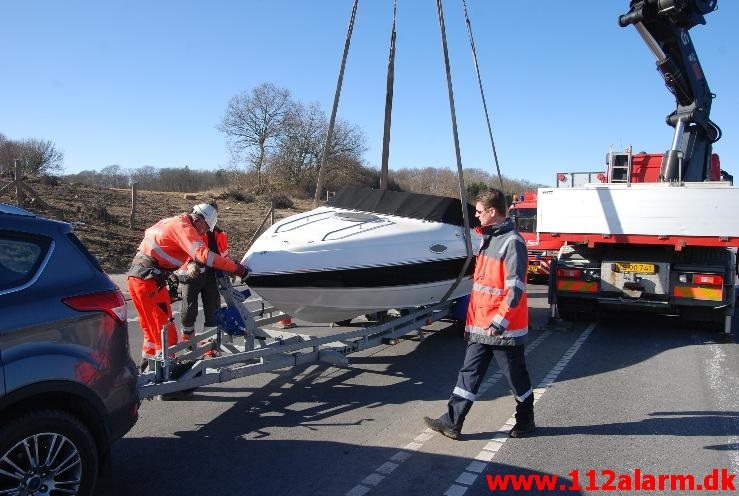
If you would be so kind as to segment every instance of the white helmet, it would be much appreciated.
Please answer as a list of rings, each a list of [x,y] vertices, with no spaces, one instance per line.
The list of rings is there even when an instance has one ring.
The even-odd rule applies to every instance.
[[[217,221],[218,213],[216,209],[213,205],[206,203],[202,203],[193,207],[193,213],[202,216],[208,225],[210,231],[215,227]]]

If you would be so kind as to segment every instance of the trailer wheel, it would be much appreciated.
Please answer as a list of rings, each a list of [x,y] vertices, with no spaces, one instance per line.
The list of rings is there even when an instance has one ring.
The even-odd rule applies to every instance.
[[[92,436],[89,431],[79,420],[64,412],[56,410],[41,410],[24,414],[6,423],[0,430],[0,494],[65,494],[88,495],[92,494],[98,471],[98,453]]]

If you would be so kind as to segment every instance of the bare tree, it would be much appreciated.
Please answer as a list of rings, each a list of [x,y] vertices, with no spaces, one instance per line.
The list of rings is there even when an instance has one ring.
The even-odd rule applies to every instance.
[[[38,175],[49,174],[61,171],[64,157],[63,152],[57,149],[51,141],[31,138],[21,142],[22,156],[20,157],[25,172]]]
[[[19,160],[24,174],[42,175],[62,171],[64,153],[57,149],[51,141],[32,138],[20,141],[9,140],[4,135],[0,139],[0,170],[13,170],[15,160]]]
[[[269,149],[275,144],[283,131],[283,121],[293,104],[288,89],[278,87],[271,83],[263,83],[246,93],[242,93],[231,98],[224,117],[217,128],[226,135],[230,147],[237,153],[245,153],[257,177],[257,189],[262,190],[262,182],[261,173],[266,161]]]
[[[281,179],[280,183],[304,186],[315,181],[315,175],[322,152],[325,131],[327,124],[326,116],[317,104],[313,103],[307,107],[300,103],[292,105],[284,120],[283,133],[278,142],[275,153],[271,161],[271,170],[273,174]]]
[[[301,103],[295,103],[284,120],[284,132],[275,148],[275,152],[270,161],[270,172],[276,183],[283,186],[290,185],[299,186],[306,192],[314,193],[315,185],[323,152],[328,123],[328,119],[316,102],[306,106]],[[341,120],[336,120],[331,147],[328,154],[327,187],[331,184],[347,184],[366,173],[362,168],[362,155],[366,149],[365,138],[361,130]]]
[[[115,164],[104,167],[100,172],[101,176],[101,186],[111,188],[127,188],[129,185],[129,175],[124,171],[120,165]]]
[[[159,186],[159,171],[152,166],[144,166],[139,168],[131,170],[129,173],[131,182],[136,182],[139,189],[148,190],[153,190]]]

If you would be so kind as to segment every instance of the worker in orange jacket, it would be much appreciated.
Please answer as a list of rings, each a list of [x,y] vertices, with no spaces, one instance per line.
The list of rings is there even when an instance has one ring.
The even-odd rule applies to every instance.
[[[128,285],[130,294],[137,312],[144,337],[142,349],[142,370],[150,357],[154,358],[162,349],[161,331],[166,327],[168,345],[175,345],[178,340],[177,331],[173,321],[170,295],[166,283],[167,279],[174,270],[182,266],[188,257],[206,266],[234,274],[239,277],[244,277],[248,271],[247,267],[211,251],[202,239],[207,232],[215,227],[217,220],[217,208],[210,204],[204,203],[193,206],[193,212],[163,219],[146,230],[144,238],[139,247],[128,273]],[[193,268],[191,275],[195,277],[197,268]]]
[[[528,305],[526,291],[526,281],[528,260],[526,244],[511,220],[506,215],[506,200],[502,192],[496,189],[487,189],[476,197],[476,213],[481,225],[479,232],[484,237],[477,256],[464,334],[468,340],[464,362],[458,374],[457,383],[447,404],[447,411],[439,418],[424,417],[424,421],[429,428],[453,439],[459,439],[464,421],[477,397],[480,385],[493,358],[508,382],[516,400],[515,424],[508,433],[510,437],[518,438],[530,436],[535,431],[533,390],[525,359],[524,347],[528,336]]]

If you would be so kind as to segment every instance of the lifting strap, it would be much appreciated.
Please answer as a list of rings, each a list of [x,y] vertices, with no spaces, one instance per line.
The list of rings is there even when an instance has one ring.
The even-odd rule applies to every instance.
[[[330,152],[334,126],[336,117],[341,90],[343,81],[343,77],[352,34],[359,0],[355,0],[349,22],[345,43],[341,65],[337,82],[332,111],[328,127],[322,158],[319,167],[316,190],[314,198],[314,209],[320,205],[321,195],[325,180],[325,175],[326,163]]]
[[[391,120],[393,97],[395,51],[397,0],[394,0],[393,19],[390,42],[390,49],[388,63],[386,90],[383,142],[380,179],[380,190],[386,190],[388,186],[388,172],[389,150]]]
[[[459,186],[459,197],[462,208],[467,256],[462,268],[455,281],[441,300],[440,303],[445,302],[458,286],[465,274],[473,256],[471,242],[469,213],[466,207],[466,189],[464,184],[463,171],[458,134],[454,99],[447,44],[443,11],[442,0],[437,0],[437,7],[440,29],[446,74],[453,135],[455,148]]]
[[[492,129],[482,82],[477,58],[474,40],[470,21],[467,8],[466,0],[462,0],[468,34],[480,91],[482,101],[484,109],[490,141],[492,146],[493,156],[498,176],[501,191],[505,194],[502,177],[500,170],[496,149],[493,137]]]

